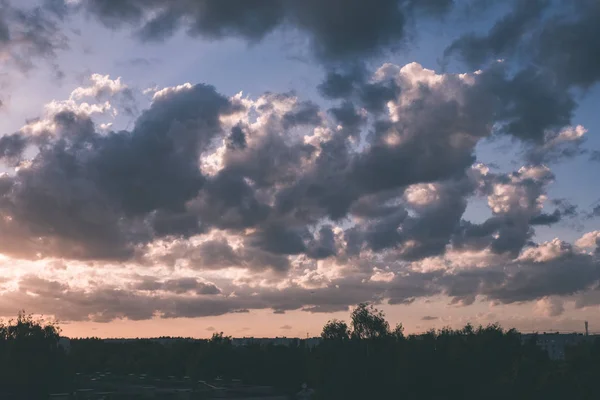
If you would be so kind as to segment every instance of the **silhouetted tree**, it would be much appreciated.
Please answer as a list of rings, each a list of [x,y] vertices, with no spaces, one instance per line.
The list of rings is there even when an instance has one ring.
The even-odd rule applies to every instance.
[[[383,312],[377,309],[372,304],[360,303],[353,311],[351,315],[352,336],[361,339],[370,339],[384,337],[390,335],[390,330],[389,323],[385,320],[385,316]]]
[[[403,323],[398,323],[392,332],[392,336],[393,336],[397,339],[404,339],[404,328],[402,324]]]
[[[350,331],[347,324],[343,321],[334,319],[327,322],[323,328],[321,335],[321,338],[325,340],[344,340],[350,338]]]
[[[207,340],[175,340],[169,341],[141,340],[122,342],[109,342],[99,339],[72,339],[68,361],[74,371],[81,372],[109,371],[115,375],[146,374],[156,377],[189,376],[194,379],[239,378],[249,384],[272,385],[293,396],[303,381],[316,390],[318,398],[330,399],[401,398],[411,400],[447,399],[473,400],[477,399],[512,400],[595,399],[597,381],[600,374],[600,341],[587,341],[567,349],[565,361],[553,361],[536,344],[534,339],[522,343],[520,334],[513,330],[506,331],[496,324],[475,327],[468,325],[461,329],[442,328],[417,335],[405,336],[401,323],[391,330],[383,314],[372,305],[361,304],[352,312],[350,328],[344,321],[332,320],[323,326],[322,342],[314,348],[308,347],[304,341],[294,341],[288,346],[251,344],[234,347],[231,338],[219,332]],[[0,324],[0,380],[4,393],[10,390],[24,393],[27,399],[42,398],[63,379],[68,371],[65,355],[57,345],[59,331],[57,327],[21,313],[15,320]]]
[[[44,398],[50,390],[60,387],[65,384],[67,372],[66,356],[63,349],[58,345],[60,337],[60,329],[55,325],[40,319],[36,319],[22,311],[18,314],[17,318],[6,322],[0,322],[0,384],[2,393],[10,392],[23,395],[29,398]]]

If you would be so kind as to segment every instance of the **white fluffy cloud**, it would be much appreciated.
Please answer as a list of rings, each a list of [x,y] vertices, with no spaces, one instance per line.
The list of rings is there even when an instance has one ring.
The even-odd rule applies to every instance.
[[[563,301],[557,298],[545,297],[535,302],[534,311],[539,315],[545,317],[555,317],[561,315],[564,311],[564,306]]]
[[[600,245],[600,231],[593,231],[585,234],[574,243],[579,247],[585,249],[592,250],[598,248]]]
[[[112,97],[119,93],[127,90],[128,86],[121,82],[121,76],[116,79],[111,79],[109,75],[103,75],[95,73],[90,76],[90,85],[76,88],[71,92],[70,99],[77,100],[87,97],[97,98],[108,97]]]

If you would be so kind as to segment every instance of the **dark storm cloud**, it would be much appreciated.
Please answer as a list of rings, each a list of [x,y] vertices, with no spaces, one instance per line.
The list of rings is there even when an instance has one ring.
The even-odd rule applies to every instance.
[[[391,216],[404,209],[395,204],[390,204],[396,199],[401,196],[404,190],[401,188],[396,190],[385,191],[370,195],[363,196],[352,205],[350,212],[352,215],[361,219],[373,220],[390,216]]]
[[[144,223],[144,219],[152,220],[158,232],[179,235],[201,232],[199,224],[181,216],[185,211],[185,203],[195,197],[205,180],[197,166],[199,156],[220,131],[219,115],[231,112],[231,104],[211,87],[198,85],[190,89],[165,95],[155,100],[150,108],[139,117],[132,131],[110,132],[107,136],[96,133],[89,117],[68,112],[60,112],[53,118],[57,128],[55,133],[48,132],[30,166],[19,170],[15,176],[4,178],[10,189],[2,193],[0,205],[4,213],[11,218],[2,220],[2,252],[20,257],[59,256],[70,258],[100,258],[121,259],[131,257],[135,245],[152,239],[155,233]]]
[[[406,204],[412,212],[411,216],[404,207],[396,206],[395,211],[390,214],[385,213],[380,217],[371,219],[371,222],[352,228],[345,233],[348,244],[347,248],[350,255],[355,254],[365,246],[371,250],[377,252],[394,247],[406,245],[401,254],[394,255],[405,260],[416,260],[444,253],[453,236],[460,226],[461,218],[465,211],[468,197],[472,195],[475,189],[475,182],[466,177],[460,179],[448,180],[431,188],[431,194],[433,198],[421,204]]]
[[[558,1],[537,0],[533,1],[514,1],[510,12],[498,21],[486,35],[469,34],[458,39],[445,51],[447,55],[457,53],[473,67],[500,58],[506,58],[509,64],[516,66],[518,72],[505,88],[499,90],[499,95],[505,105],[504,112],[510,119],[506,131],[522,139],[541,142],[546,130],[555,130],[569,123],[576,104],[570,89],[575,87],[587,89],[600,80],[600,43],[597,39],[600,29],[596,22],[600,16],[600,3],[593,1]]]
[[[247,147],[246,137],[242,126],[238,124],[232,128],[229,136],[227,142],[227,147],[230,149],[243,149]]]
[[[474,161],[474,155],[469,147],[450,147],[447,141],[452,139],[454,126],[465,123],[465,129],[476,128],[467,125],[477,121],[460,120],[464,117],[457,104],[440,100],[434,95],[425,95],[421,101],[405,112],[407,119],[395,124],[381,124],[376,127],[374,141],[371,147],[357,158],[352,166],[350,179],[367,192],[375,192],[421,182],[427,182],[449,178],[470,166]],[[387,135],[408,137],[401,146],[389,146],[382,140]],[[478,135],[486,131],[473,130],[471,134]]]
[[[204,223],[218,228],[238,230],[259,224],[267,218],[270,212],[270,207],[258,199],[254,190],[242,175],[237,174],[222,170],[218,175],[207,180],[198,196],[190,202],[189,207]]]
[[[266,102],[257,108],[259,113],[264,113],[265,125],[255,129],[251,127],[238,124],[244,137],[245,146],[240,148],[241,136],[235,127],[227,141],[227,150],[223,156],[224,167],[214,179],[215,189],[240,191],[239,198],[243,193],[254,196],[254,189],[267,189],[279,184],[288,184],[295,181],[303,174],[302,165],[308,161],[316,150],[315,146],[293,139],[298,136],[289,131],[293,128],[302,129],[309,129],[314,125],[321,125],[323,121],[319,115],[319,109],[311,102],[301,102],[292,107],[292,110],[281,115],[276,111],[274,103],[281,102],[289,102],[294,100],[287,94],[277,95],[269,93],[262,97]],[[264,217],[269,207],[257,202],[256,206],[265,210],[253,214]],[[233,146],[232,136],[235,132],[238,144]]]
[[[473,270],[442,278],[440,282],[446,288],[448,295],[458,298],[468,297],[477,294],[491,300],[496,300],[504,304],[529,301],[552,295],[563,296],[571,295],[585,291],[597,285],[600,278],[600,263],[592,256],[574,253],[570,250],[566,250],[557,258],[544,262],[524,261],[515,263],[509,266],[488,267],[482,270]],[[479,288],[474,293],[474,288]]]
[[[306,253],[310,257],[316,259],[323,259],[327,258],[336,254],[336,245],[334,233],[331,226],[324,225],[318,232],[318,237],[309,244]]]
[[[463,220],[452,237],[452,244],[454,248],[461,249],[465,248],[477,250],[481,250],[489,246],[491,242],[493,234],[497,231],[501,221],[497,218],[490,218],[480,224],[478,224]]]
[[[469,65],[478,68],[492,57],[500,58],[507,55],[511,52],[515,51],[515,47],[521,44],[522,36],[530,31],[531,27],[539,20],[543,12],[552,2],[548,0],[536,0],[524,1],[512,0],[512,8],[510,12],[495,23],[486,35],[479,36],[475,34],[468,34],[458,39],[446,50],[446,54],[458,53]]]
[[[349,136],[357,137],[360,133],[360,129],[361,125],[365,122],[365,118],[359,114],[352,103],[348,102],[344,102],[341,106],[331,108],[329,111],[338,123],[342,126]]]
[[[559,129],[570,124],[572,115],[576,107],[576,103],[567,92],[551,83],[548,78],[532,68],[528,68],[520,72],[512,78],[508,78],[494,89],[502,104],[498,117],[503,123],[501,129],[507,133],[525,141],[531,141],[541,145],[547,131]]]
[[[560,221],[562,216],[560,210],[556,210],[550,214],[544,213],[538,214],[540,215],[535,216],[530,219],[530,225],[551,225]]]
[[[57,52],[68,48],[68,41],[60,26],[60,20],[55,13],[50,12],[46,7],[17,7],[16,3],[12,3],[8,0],[1,0],[0,5],[0,57],[9,64],[25,72],[34,67],[35,60],[40,59],[51,62],[56,56]]]
[[[291,187],[281,191],[277,197],[276,208],[278,212],[288,214],[298,209],[309,210],[316,216],[323,212],[334,221],[346,216],[354,203],[364,197],[404,187],[412,184],[460,178],[474,161],[474,145],[479,138],[490,134],[489,123],[492,118],[492,108],[488,99],[479,92],[479,85],[470,87],[455,76],[449,76],[440,87],[431,88],[417,83],[406,82],[407,90],[414,90],[418,100],[407,102],[395,108],[398,122],[381,120],[375,123],[366,139],[368,144],[362,152],[352,152],[344,139],[345,131],[340,131],[333,138],[321,143],[319,155],[312,167]],[[449,100],[445,93],[459,90],[463,95],[461,101]],[[486,80],[485,74],[475,79]],[[456,144],[449,144],[456,139]]]
[[[321,152],[316,160],[314,167],[304,172],[304,174],[290,186],[283,189],[276,194],[275,209],[279,214],[297,216],[315,224],[320,219],[328,215],[334,220],[338,220],[346,216],[353,201],[357,199],[358,193],[355,187],[347,178],[347,172],[351,158],[348,147],[343,138],[339,137],[321,144]]]
[[[377,122],[367,139],[369,146],[363,151],[352,154],[343,140],[344,130],[338,132],[337,136],[321,144],[320,154],[313,165],[314,171],[307,171],[297,183],[278,194],[275,211],[291,216],[297,210],[306,210],[318,218],[328,217],[335,221],[349,214],[367,219],[346,232],[347,254],[358,254],[364,247],[375,251],[410,243],[403,255],[404,259],[415,259],[443,253],[458,225],[466,207],[466,201],[476,187],[464,174],[473,162],[473,145],[479,138],[489,133],[489,122],[492,118],[492,106],[476,85],[470,88],[455,77],[448,77],[443,86],[429,89],[424,85],[416,86],[419,99],[396,108],[398,122],[385,121]],[[415,216],[408,217],[403,207],[384,203],[398,199],[397,190],[409,185],[424,182],[444,182],[437,190],[438,201],[418,210]],[[444,93],[455,90],[465,90],[461,101],[448,100]],[[484,74],[476,78],[485,84],[488,77]],[[456,134],[461,138],[457,144],[450,144]],[[407,90],[414,90],[407,81]]]
[[[315,104],[309,101],[305,101],[298,104],[293,110],[286,113],[283,117],[284,128],[288,128],[301,125],[319,125],[321,122],[321,118],[319,114],[319,107]]]
[[[277,0],[258,0],[251,4],[242,0],[235,0],[226,4],[221,2],[214,2],[205,0],[195,1],[184,1],[170,2],[154,2],[160,4],[159,13],[141,28],[140,35],[147,40],[159,40],[174,33],[182,24],[188,22],[186,28],[189,34],[204,36],[209,38],[240,37],[254,42],[261,39],[281,23],[284,13],[282,2]],[[138,1],[141,13],[154,5]]]
[[[81,170],[74,155],[61,146],[40,152],[30,168],[19,170],[15,177],[7,178],[11,184],[10,190],[3,194],[1,200],[3,213],[11,217],[0,222],[2,226],[0,247],[3,253],[18,257],[34,258],[38,255],[43,257],[58,255],[67,258],[125,258],[130,254],[126,234],[121,231],[119,225],[119,214],[113,208],[109,199],[89,181],[81,178]]]
[[[221,293],[221,290],[211,283],[206,283],[199,281],[195,278],[184,278],[172,279],[164,281],[157,281],[151,278],[147,278],[142,280],[133,286],[133,289],[143,291],[155,291],[159,290],[177,294],[194,293],[201,295],[216,295]]]
[[[376,252],[378,252],[386,248],[393,247],[399,244],[402,240],[401,229],[400,227],[406,219],[408,215],[405,209],[400,208],[398,212],[374,223],[367,227],[364,233],[366,243],[369,248]]]
[[[324,97],[332,99],[342,99],[350,97],[356,89],[356,85],[365,79],[366,72],[362,66],[353,66],[347,71],[328,71],[323,82],[318,85],[318,90]]]
[[[157,210],[150,213],[145,222],[151,226],[155,234],[160,237],[165,236],[179,236],[188,237],[196,234],[200,234],[205,232],[207,228],[198,218],[198,216],[188,211],[180,212],[173,212],[165,210]]]
[[[457,248],[466,248],[474,250],[480,250],[490,247],[491,250],[498,254],[507,253],[516,256],[531,238],[534,232],[530,226],[531,222],[518,216],[501,215],[492,217],[480,224],[474,224],[467,221],[463,221],[460,227],[454,234],[452,238],[453,245]]]
[[[128,215],[135,216],[159,209],[174,211],[182,211],[185,202],[195,196],[202,185],[204,180],[196,165],[198,157],[206,148],[214,136],[220,133],[219,114],[227,112],[229,102],[211,87],[198,85],[191,89],[154,102],[152,106],[139,117],[132,132],[128,134],[113,133],[104,139],[98,153],[90,163],[90,169],[97,172],[96,179],[104,191],[118,200],[122,208]]]
[[[385,82],[369,83],[367,82],[360,87],[357,93],[360,104],[362,104],[364,108],[373,113],[378,113],[384,111],[387,103],[396,98],[399,94],[400,89],[396,85],[394,82]]]
[[[186,241],[180,241],[173,243],[163,255],[152,257],[142,261],[146,263],[161,265],[174,266],[180,261],[186,262],[192,270],[215,270],[232,267],[245,268],[255,272],[259,272],[268,269],[278,272],[285,272],[290,268],[290,262],[286,255],[273,253],[254,246],[250,243],[234,249],[224,237],[219,237],[202,242],[196,246]]]
[[[578,210],[576,206],[563,199],[552,200],[552,204],[556,206],[556,209],[551,213],[541,213],[532,217],[530,220],[530,225],[551,225],[559,222],[567,218],[573,218],[578,216],[579,214]]]
[[[312,53],[322,61],[338,61],[376,54],[399,47],[405,38],[408,22],[417,17],[432,15],[443,15],[451,10],[453,2],[449,0],[438,1],[430,0],[409,1],[391,0],[381,0],[375,5],[359,0],[308,0],[300,2],[289,0],[261,0],[250,3],[243,0],[236,0],[225,3],[206,0],[193,1],[189,0],[127,0],[123,1],[103,0],[84,0],[81,5],[89,15],[94,15],[108,27],[115,28],[127,25],[136,27],[138,36],[145,40],[163,40],[183,28],[189,35],[212,39],[231,37],[239,37],[254,43],[279,28],[289,28],[297,30],[308,36]]]
[[[308,232],[297,231],[281,226],[269,226],[249,236],[249,241],[253,247],[259,247],[271,253],[278,254],[283,254],[290,255],[303,253],[306,249],[306,248],[303,238]]]
[[[344,1],[334,0],[327,1],[310,0],[302,2],[287,2],[289,20],[297,27],[310,35],[313,52],[320,58],[326,60],[339,60],[361,55],[368,55],[396,45],[402,40],[405,34],[406,17],[397,0],[385,0],[379,1],[376,7],[359,0]]]
[[[393,80],[378,82],[371,82],[365,65],[358,63],[351,63],[342,68],[328,71],[323,82],[319,84],[317,88],[321,95],[329,99],[344,99],[346,105],[352,100],[370,112],[375,113],[382,112],[387,102],[396,98],[399,94],[400,89]]]
[[[27,145],[27,139],[18,133],[14,133],[16,134],[7,135],[0,137],[0,160],[15,160],[19,158],[25,149]]]
[[[290,260],[285,256],[280,254],[276,254],[256,248],[248,247],[241,252],[241,254],[244,260],[241,265],[251,270],[260,271],[269,268],[276,272],[286,272],[290,267]]]
[[[592,0],[582,0],[575,2],[564,2],[564,8],[568,11],[554,16],[540,27],[539,35],[532,44],[539,46],[534,53],[537,62],[542,66],[549,69],[555,75],[557,80],[567,85],[572,85],[587,88],[600,80],[600,43],[597,39],[600,32],[600,28],[596,22],[600,16],[600,4]]]

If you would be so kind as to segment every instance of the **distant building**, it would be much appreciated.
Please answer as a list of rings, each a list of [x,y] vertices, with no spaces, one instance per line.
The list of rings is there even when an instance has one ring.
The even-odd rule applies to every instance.
[[[543,333],[539,334],[521,334],[521,340],[523,344],[537,335],[536,345],[545,351],[546,351],[550,359],[557,360],[561,360],[565,358],[565,351],[567,347],[577,345],[586,341],[594,340],[595,336],[590,336],[578,333],[565,334],[555,333]]]
[[[251,344],[265,346],[271,344],[285,346],[290,346],[303,344],[310,348],[317,346],[321,342],[321,338],[317,337],[301,339],[297,338],[278,337],[272,338],[263,338],[246,337],[242,338],[232,338],[232,346],[245,346]],[[189,342],[204,342],[208,339],[179,338],[173,337],[167,337],[163,338],[137,339],[122,339],[120,338],[104,339],[104,342],[109,343],[125,343],[142,340],[147,340],[158,343],[165,346],[169,346],[175,343],[184,341]]]
[[[282,337],[270,338],[260,338],[248,337],[246,338],[233,338],[231,343],[235,346],[244,346],[253,344],[263,346],[270,345],[293,346],[303,344],[310,348],[314,347],[320,343],[321,339],[319,338],[309,338],[305,339],[291,338]]]
[[[69,351],[70,353],[71,347],[70,339],[66,337],[60,337],[58,342],[58,346],[62,348],[68,355]]]

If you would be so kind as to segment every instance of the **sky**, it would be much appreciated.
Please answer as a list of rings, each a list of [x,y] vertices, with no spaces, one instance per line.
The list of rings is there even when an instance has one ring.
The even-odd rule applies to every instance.
[[[354,305],[368,301],[384,311],[391,326],[401,322],[409,334],[436,328],[496,323],[524,331],[582,331],[586,319],[592,332],[600,329],[600,145],[597,105],[600,101],[600,3],[595,0],[344,0],[229,0],[0,0],[0,315],[9,318],[21,310],[58,321],[65,335],[106,337],[209,336],[218,331],[235,337],[316,336],[328,319],[347,319]]]

